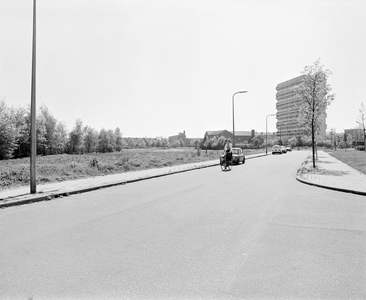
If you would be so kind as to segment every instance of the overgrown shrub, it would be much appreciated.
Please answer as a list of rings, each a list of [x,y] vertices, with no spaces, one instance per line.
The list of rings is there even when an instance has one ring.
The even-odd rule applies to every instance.
[[[98,170],[104,172],[111,172],[115,170],[115,166],[110,164],[98,164]]]
[[[25,182],[29,182],[30,178],[30,172],[29,168],[28,168],[21,166],[19,168],[15,169],[6,168],[2,168],[0,171],[0,187],[5,188],[18,183]]]

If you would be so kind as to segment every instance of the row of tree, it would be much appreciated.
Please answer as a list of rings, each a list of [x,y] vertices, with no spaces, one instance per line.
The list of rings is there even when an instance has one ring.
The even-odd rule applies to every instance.
[[[197,148],[202,146],[201,140],[197,139],[193,139],[185,141],[181,139],[170,142],[167,138],[122,138],[122,133],[118,127],[114,130],[102,129],[98,131],[88,125],[84,125],[80,119],[77,119],[72,130],[68,132],[65,124],[57,120],[45,105],[42,105],[37,113],[36,125],[37,141],[37,155],[70,154],[74,154],[93,153],[97,152],[102,153],[120,151],[123,149],[131,149],[155,147],[180,147],[189,146]],[[20,107],[10,107],[6,105],[5,99],[0,99],[0,160],[14,158],[30,157],[30,135],[31,117],[30,106],[26,108]]]
[[[267,147],[271,147],[274,145],[289,145],[294,148],[297,147],[312,147],[312,141],[311,136],[305,135],[301,136],[283,137],[281,139],[277,136],[268,138],[267,143]],[[344,137],[337,135],[337,138],[333,137],[332,133],[323,139],[320,135],[316,137],[316,145],[319,147],[332,148],[336,146],[342,148],[342,149],[351,147],[353,143],[353,139],[351,135]],[[213,137],[209,139],[205,139],[203,143],[200,143],[200,149],[217,150],[224,149],[225,142],[226,138],[222,136],[220,137]],[[244,149],[261,148],[266,146],[265,140],[263,144],[250,144],[236,143],[236,146]]]
[[[120,151],[124,148],[168,147],[170,142],[166,139],[146,138],[142,139],[132,138],[123,139],[120,129],[110,130],[102,129],[98,131],[89,126],[84,126],[81,120],[77,119],[72,130],[68,132],[65,124],[57,120],[45,105],[42,105],[37,113],[36,125],[37,139],[37,155],[70,154],[75,154],[99,152],[104,153],[109,152]],[[30,107],[25,108],[21,107],[10,107],[6,105],[5,99],[0,99],[0,160],[5,159],[26,157],[30,157],[30,132],[31,118]],[[179,141],[172,146],[181,146],[181,142]]]

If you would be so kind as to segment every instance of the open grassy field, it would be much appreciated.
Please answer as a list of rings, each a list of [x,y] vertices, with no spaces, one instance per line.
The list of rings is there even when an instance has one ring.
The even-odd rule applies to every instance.
[[[343,162],[356,169],[366,174],[366,152],[364,151],[359,151],[348,149],[347,151],[341,150],[340,150],[329,152],[329,154]]]
[[[41,156],[37,157],[37,184],[55,182],[119,173],[171,166],[218,159],[222,151],[215,150],[201,151],[201,155],[197,155],[195,150],[191,148],[171,148],[167,149],[151,148],[146,149],[139,149],[123,150],[122,152],[73,155],[62,154],[64,155]],[[24,185],[29,185],[30,179],[30,163],[29,158],[6,160],[0,161],[0,191],[6,189],[13,188]],[[245,150],[246,155],[257,153],[264,150]]]

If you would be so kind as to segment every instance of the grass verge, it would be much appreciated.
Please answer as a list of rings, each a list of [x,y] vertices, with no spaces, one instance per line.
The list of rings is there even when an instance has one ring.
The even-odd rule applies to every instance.
[[[329,154],[343,162],[347,164],[355,169],[359,170],[361,172],[366,174],[366,153],[365,151],[361,151],[351,150],[350,149],[346,151],[342,150],[339,150],[331,152],[329,152]]]
[[[69,155],[65,154],[61,155],[43,156],[37,157],[37,184],[49,183],[113,174],[179,165],[218,159],[222,151],[214,150],[201,151],[201,155],[197,155],[195,150],[191,148],[175,148],[167,149],[150,148],[144,149],[123,150],[122,152],[108,153],[100,153],[76,155]],[[29,185],[30,177],[29,158],[17,159],[0,161],[0,191],[15,188],[21,186]],[[246,155],[262,152],[262,150],[245,150]]]

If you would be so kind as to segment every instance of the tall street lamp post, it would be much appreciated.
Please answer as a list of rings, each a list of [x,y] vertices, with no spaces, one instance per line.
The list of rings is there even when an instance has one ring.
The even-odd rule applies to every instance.
[[[266,116],[266,156],[267,154],[267,136],[268,132],[267,127],[267,120],[268,116],[276,116],[276,114],[270,114]]]
[[[36,87],[36,0],[33,0],[33,32],[32,55],[32,66],[31,89],[31,144],[30,167],[30,193],[32,194],[36,193],[36,150],[37,152],[36,145]]]
[[[233,123],[233,147],[235,147],[235,129],[234,114],[234,96],[239,93],[245,93],[248,91],[239,91],[235,93],[234,93],[232,97],[232,107]]]

